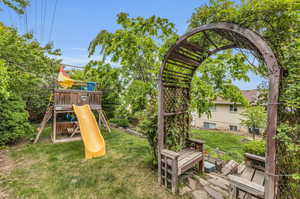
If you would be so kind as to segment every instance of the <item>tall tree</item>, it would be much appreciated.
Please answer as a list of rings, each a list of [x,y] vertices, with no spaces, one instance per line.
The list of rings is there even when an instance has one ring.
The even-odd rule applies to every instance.
[[[110,59],[110,61],[118,63],[121,67],[123,77],[129,81],[132,79],[136,80],[140,80],[148,83],[154,87],[156,82],[158,72],[165,49],[166,51],[165,41],[176,37],[174,26],[174,24],[163,18],[153,16],[149,18],[135,17],[137,18],[131,18],[125,13],[119,13],[117,16],[117,22],[121,27],[121,28],[112,33],[106,30],[102,30],[90,44],[89,49],[89,55],[95,54],[97,47],[101,48],[100,53],[103,57],[104,60]]]
[[[205,24],[216,22],[232,22],[256,31],[266,39],[274,52],[280,65],[283,70],[282,77],[284,79],[280,83],[281,92],[279,110],[280,115],[279,120],[280,124],[277,138],[278,142],[277,149],[278,153],[277,164],[277,171],[282,174],[279,178],[278,198],[299,198],[299,177],[292,177],[294,174],[299,173],[300,152],[299,147],[295,147],[299,142],[300,128],[299,124],[300,120],[300,102],[299,98],[300,88],[300,67],[299,69],[300,58],[299,53],[300,17],[299,13],[300,5],[297,0],[257,0],[236,2],[232,0],[210,0],[208,4],[200,7],[196,9],[191,18],[189,24],[190,29]],[[267,76],[266,68],[260,59],[255,66],[255,69],[260,75]],[[201,37],[195,39],[200,45],[202,41]],[[212,32],[209,36],[213,39],[215,35]],[[291,176],[284,174],[292,174]]]

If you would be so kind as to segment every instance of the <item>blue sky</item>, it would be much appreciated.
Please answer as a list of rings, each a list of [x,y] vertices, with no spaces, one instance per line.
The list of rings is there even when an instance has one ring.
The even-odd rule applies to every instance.
[[[120,12],[125,12],[134,17],[138,16],[147,17],[154,15],[167,18],[175,24],[179,34],[183,34],[187,27],[187,22],[195,8],[199,7],[207,2],[207,0],[127,0],[112,0],[108,1],[98,0],[57,0],[57,4],[53,26],[52,25],[53,14],[55,9],[55,4],[56,0],[31,0],[31,5],[27,10],[27,14],[21,17],[14,14],[14,12],[7,8],[1,8],[4,10],[0,14],[0,20],[7,25],[11,25],[18,28],[20,32],[32,31],[37,39],[42,43],[53,41],[56,48],[60,48],[63,54],[61,58],[65,64],[82,65],[86,64],[90,60],[87,56],[87,48],[90,42],[100,30],[105,29],[113,31],[119,27],[116,24],[116,15]],[[256,88],[256,85],[262,80],[253,74],[250,74],[252,80],[251,83],[235,82],[241,89],[249,89]]]

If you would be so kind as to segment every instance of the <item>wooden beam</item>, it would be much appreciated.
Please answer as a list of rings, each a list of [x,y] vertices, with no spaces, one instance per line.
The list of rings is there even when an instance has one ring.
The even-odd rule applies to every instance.
[[[64,143],[66,142],[79,141],[83,139],[80,137],[71,137],[73,138],[69,138],[59,139],[56,140],[52,143]]]

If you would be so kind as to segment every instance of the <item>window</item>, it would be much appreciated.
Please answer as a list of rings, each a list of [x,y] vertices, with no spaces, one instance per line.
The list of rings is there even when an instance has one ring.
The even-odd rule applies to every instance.
[[[238,110],[237,106],[234,104],[230,104],[230,112],[237,112]]]
[[[238,131],[238,127],[234,125],[230,125],[230,127],[229,125],[230,131]]]
[[[216,123],[204,122],[204,123],[203,127],[207,129],[216,129]]]
[[[215,112],[216,110],[216,105],[213,105],[209,108],[211,112]]]

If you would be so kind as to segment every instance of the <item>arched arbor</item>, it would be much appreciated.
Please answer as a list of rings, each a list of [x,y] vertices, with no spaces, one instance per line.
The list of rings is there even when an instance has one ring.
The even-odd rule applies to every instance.
[[[267,132],[266,174],[265,198],[274,198],[275,190],[275,183],[273,175],[275,172],[276,149],[274,137],[276,133],[277,123],[277,115],[280,75],[281,71],[274,54],[265,40],[257,33],[248,29],[232,23],[214,23],[212,24],[204,25],[194,29],[180,37],[167,53],[161,67],[159,83],[160,94],[159,99],[158,137],[158,150],[159,174],[161,178],[161,174],[163,162],[161,152],[166,149],[170,149],[168,140],[176,130],[180,132],[180,137],[176,138],[176,142],[180,145],[184,147],[188,138],[190,127],[190,115],[188,111],[190,99],[191,83],[196,70],[205,59],[223,50],[232,49],[243,49],[252,52],[253,56],[263,61],[267,67],[269,82],[268,109]]]

